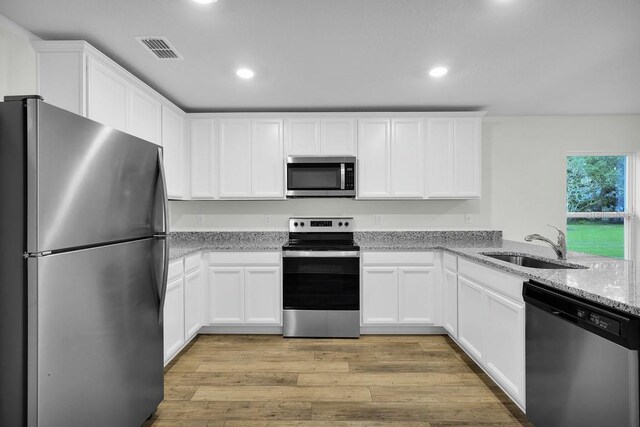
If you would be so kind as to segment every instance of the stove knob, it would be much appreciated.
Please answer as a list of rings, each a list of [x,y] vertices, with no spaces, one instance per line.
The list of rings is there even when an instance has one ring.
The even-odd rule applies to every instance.
[[[349,226],[349,222],[345,222],[345,227],[348,227]]]
[[[302,221],[300,224],[301,227],[304,227],[305,225],[304,221],[303,223]]]
[[[294,227],[297,227],[298,226],[298,222],[294,222]]]
[[[343,224],[344,223],[340,222],[339,221],[338,226],[342,226]]]

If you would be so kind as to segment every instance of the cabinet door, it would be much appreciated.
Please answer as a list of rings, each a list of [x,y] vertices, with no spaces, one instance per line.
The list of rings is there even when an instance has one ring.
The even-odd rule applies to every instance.
[[[183,276],[182,275],[167,284],[165,298],[163,315],[164,331],[164,359],[165,363],[170,360],[185,343],[184,328],[184,299]]]
[[[165,171],[167,182],[168,197],[173,198],[182,198],[185,196],[184,187],[184,180],[182,163],[183,159],[183,118],[176,113],[166,107],[162,107],[162,135],[163,157]]]
[[[444,282],[443,297],[444,301],[443,314],[443,325],[452,337],[457,338],[458,308],[458,277],[456,273],[450,270],[446,269],[444,271]]]
[[[358,121],[358,181],[357,190],[359,198],[376,198],[387,197],[390,192],[390,163],[389,159],[390,153],[390,120],[366,119]]]
[[[250,324],[265,324],[280,325],[282,306],[281,304],[280,267],[245,267],[245,293],[244,297],[245,309],[245,323]]]
[[[220,140],[220,157],[219,161],[220,179],[220,198],[249,198],[251,194],[251,120],[220,120],[219,124]]]
[[[128,84],[126,80],[114,71],[93,58],[88,59],[87,117],[98,122],[122,131],[127,131],[127,94]]]
[[[454,127],[454,195],[457,197],[480,197],[481,178],[480,167],[481,150],[480,143],[480,132],[481,120],[477,118],[470,119],[456,119]]]
[[[291,119],[287,121],[287,135],[288,155],[317,155],[321,154],[320,137],[320,120],[314,119]]]
[[[394,119],[392,123],[391,152],[390,156],[391,162],[390,170],[391,172],[391,196],[402,198],[424,198],[424,188],[425,174],[424,169],[425,143],[423,131],[423,120],[419,119]]]
[[[209,267],[209,319],[211,324],[225,324],[229,323],[240,324],[244,322],[244,268],[240,267]]]
[[[184,304],[185,308],[184,319],[185,324],[184,329],[185,339],[188,340],[196,334],[201,326],[200,322],[201,316],[200,310],[201,304],[201,272],[199,269],[185,275],[184,282]]]
[[[392,267],[364,267],[362,270],[362,300],[363,324],[383,324],[394,325],[398,323],[398,268]]]
[[[161,103],[134,86],[130,84],[129,99],[129,116],[127,126],[127,132],[133,135],[156,144],[161,144],[161,139],[160,135],[161,127]]]
[[[485,290],[486,329],[484,344],[484,362],[487,369],[501,385],[507,389],[520,403],[524,405],[525,365],[525,346],[524,342],[525,332],[525,306],[522,302],[511,300],[489,290]]]
[[[251,196],[257,198],[284,198],[284,169],[283,135],[282,131],[283,125],[281,120],[254,120],[252,124],[251,169],[252,173],[251,184]]]
[[[410,324],[434,324],[435,298],[435,290],[434,267],[399,267],[398,272],[399,298],[399,323]]]
[[[217,169],[217,154],[215,148],[214,133],[214,121],[209,119],[193,119],[191,122],[191,187],[190,194],[192,199],[212,199],[216,197]]]
[[[332,155],[355,155],[355,119],[343,119],[337,118],[335,119],[323,119],[321,122],[321,151],[323,155],[331,156]]]
[[[428,197],[452,197],[454,192],[453,181],[454,172],[453,165],[454,152],[453,135],[453,119],[441,118],[443,119],[429,119],[427,126],[427,163],[426,172],[427,176],[426,183]]]
[[[483,358],[483,343],[485,324],[486,323],[483,302],[483,288],[464,277],[458,275],[458,339],[460,344],[473,356],[480,362]]]

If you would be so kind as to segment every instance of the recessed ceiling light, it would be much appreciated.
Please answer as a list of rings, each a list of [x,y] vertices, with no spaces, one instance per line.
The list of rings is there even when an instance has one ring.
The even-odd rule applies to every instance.
[[[202,4],[208,4],[217,2],[219,0],[192,0],[195,2]]]
[[[436,68],[432,68],[429,72],[429,75],[432,77],[441,77],[447,74],[448,73],[448,69],[445,67],[434,67]]]
[[[236,71],[237,76],[238,76],[244,79],[249,79],[253,77],[254,76],[254,72],[250,69],[246,68],[241,68]]]

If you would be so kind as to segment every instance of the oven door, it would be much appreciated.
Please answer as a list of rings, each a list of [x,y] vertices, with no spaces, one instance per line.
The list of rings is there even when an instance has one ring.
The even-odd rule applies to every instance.
[[[355,251],[340,252],[318,251],[284,251],[283,256],[283,310],[359,310],[359,252]]]

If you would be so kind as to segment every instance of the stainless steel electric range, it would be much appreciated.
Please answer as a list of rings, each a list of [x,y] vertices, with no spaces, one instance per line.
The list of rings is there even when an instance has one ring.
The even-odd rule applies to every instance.
[[[357,338],[360,334],[360,281],[359,248],[353,241],[353,218],[289,218],[289,240],[283,247],[283,336],[288,337],[334,337]]]

